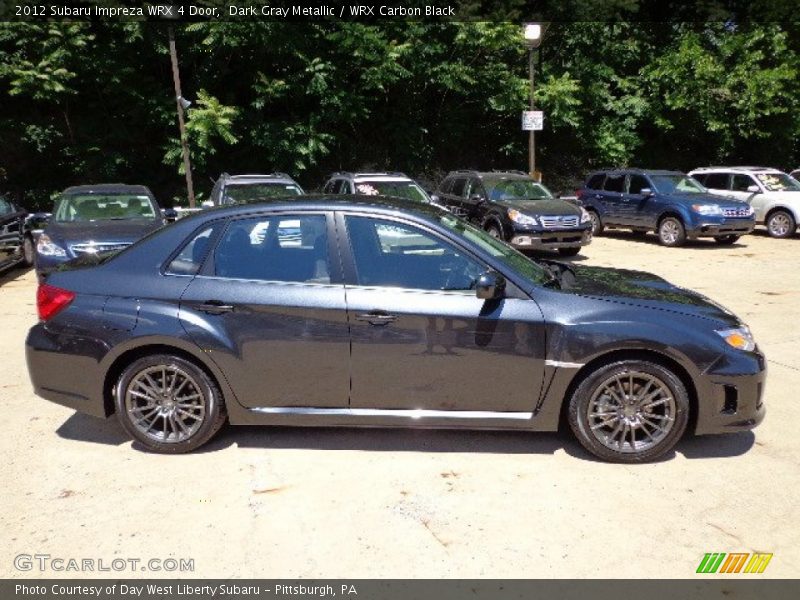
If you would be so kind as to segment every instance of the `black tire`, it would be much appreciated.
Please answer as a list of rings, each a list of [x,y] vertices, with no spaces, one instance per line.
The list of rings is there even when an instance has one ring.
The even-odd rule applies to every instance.
[[[780,239],[791,237],[795,232],[797,224],[792,214],[788,211],[782,209],[778,209],[769,214],[765,222],[768,233],[772,237]]]
[[[486,232],[491,236],[502,241],[506,241],[505,240],[504,234],[500,225],[493,221],[490,221],[485,227]]]
[[[25,234],[23,241],[22,251],[23,259],[20,264],[23,268],[29,268],[35,265],[35,248],[32,237]]]
[[[640,463],[655,460],[670,451],[684,434],[688,423],[690,404],[685,386],[673,372],[660,364],[644,360],[622,360],[601,366],[583,379],[569,400],[568,421],[575,436],[584,448],[597,457],[606,461],[622,463]],[[609,394],[603,394],[610,386],[617,391],[623,407]],[[643,397],[640,403],[630,400],[628,394]],[[648,388],[644,383],[651,380],[657,382],[655,387]],[[623,429],[612,436],[618,426]],[[654,396],[655,391],[662,395]]]
[[[559,248],[558,251],[561,256],[566,257],[572,257],[578,255],[581,249],[580,247],[576,248]]]
[[[596,211],[587,208],[587,212],[589,213],[591,221],[591,228],[592,236],[596,236],[602,234],[604,230],[604,226],[599,216]]]
[[[124,429],[137,441],[153,452],[170,454],[185,453],[195,450],[210,440],[224,424],[227,415],[222,395],[214,381],[197,365],[183,358],[167,354],[145,356],[135,361],[122,371],[115,388],[115,406],[118,419]],[[166,391],[172,374],[172,389],[176,386],[177,372],[188,377],[189,383],[181,385],[170,404],[164,395],[158,404],[142,405],[149,400],[135,382],[153,372],[157,374],[149,379],[156,384],[156,391]],[[189,385],[190,395],[183,394],[183,399],[196,394],[200,397],[191,400],[192,406],[182,410],[190,403],[178,404],[179,393]],[[147,425],[146,421],[152,418],[152,434],[143,430]],[[183,419],[183,430],[178,426],[177,419]],[[164,372],[163,379],[159,381],[158,371]],[[158,431],[163,431],[163,440],[159,439]],[[153,388],[149,383],[145,387]],[[186,414],[194,415],[190,419]]]
[[[668,247],[677,247],[683,245],[686,240],[686,235],[685,228],[682,222],[679,218],[671,216],[667,216],[660,221],[658,227],[658,237],[661,244]]]
[[[724,236],[719,236],[714,238],[717,243],[721,245],[732,245],[739,240],[740,236],[736,235],[726,235]]]

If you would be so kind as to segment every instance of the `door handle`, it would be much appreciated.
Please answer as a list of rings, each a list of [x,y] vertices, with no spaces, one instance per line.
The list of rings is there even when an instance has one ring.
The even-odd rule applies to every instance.
[[[208,301],[194,305],[196,309],[203,312],[214,315],[222,314],[234,311],[234,305],[225,304],[221,301],[217,300],[208,300]]]
[[[370,323],[371,325],[378,326],[384,326],[395,321],[397,317],[382,311],[372,311],[372,312],[356,315],[356,320]]]

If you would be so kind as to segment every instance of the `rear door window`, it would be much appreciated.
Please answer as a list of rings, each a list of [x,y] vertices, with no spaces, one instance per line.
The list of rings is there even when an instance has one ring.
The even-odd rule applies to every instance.
[[[468,179],[464,177],[459,177],[454,180],[450,194],[456,196],[463,197]]]
[[[601,173],[592,176],[587,182],[586,185],[587,188],[597,190],[603,189],[603,183],[605,179],[605,174]]]
[[[705,174],[704,181],[700,181],[706,188],[718,190],[729,190],[729,174],[725,173],[709,173]]]
[[[607,178],[604,185],[604,190],[611,192],[622,193],[624,189],[625,179],[625,174],[610,174]]]
[[[170,263],[167,269],[168,273],[180,275],[194,275],[198,273],[204,261],[209,249],[209,245],[215,226],[209,226],[192,237],[185,245],[179,253]]]

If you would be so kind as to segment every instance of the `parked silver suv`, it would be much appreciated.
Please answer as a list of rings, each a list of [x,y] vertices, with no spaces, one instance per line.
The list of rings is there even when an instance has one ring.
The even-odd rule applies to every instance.
[[[706,167],[688,173],[706,187],[710,193],[734,198],[748,202],[754,209],[757,223],[765,225],[770,236],[777,238],[787,238],[793,235],[800,221],[800,182],[791,176],[777,169],[761,167]]]

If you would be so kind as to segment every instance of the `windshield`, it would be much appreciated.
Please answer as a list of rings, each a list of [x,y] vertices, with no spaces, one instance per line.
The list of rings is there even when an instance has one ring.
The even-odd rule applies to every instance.
[[[768,191],[800,191],[800,182],[786,174],[782,173],[758,173],[754,175]]]
[[[439,217],[439,222],[449,229],[465,238],[528,279],[538,284],[545,284],[552,280],[552,275],[543,267],[510,246],[492,237],[483,231],[472,226],[460,219],[449,214],[444,214]]]
[[[415,202],[426,203],[431,203],[427,194],[419,185],[412,181],[386,181],[360,180],[355,183],[356,194],[369,195],[384,195],[404,198]]]
[[[223,203],[255,202],[280,197],[300,195],[304,192],[297,185],[292,183],[278,182],[259,182],[261,183],[237,184],[229,184],[225,189],[225,196]]]
[[[489,200],[493,202],[512,200],[544,200],[553,198],[552,193],[543,185],[532,180],[519,178],[521,179],[484,179],[483,182],[488,194]]]
[[[55,218],[56,222],[81,222],[105,220],[156,219],[156,210],[150,198],[146,195],[122,194],[71,194],[63,196],[56,212]]]
[[[705,193],[706,189],[696,180],[690,177],[676,174],[677,175],[651,175],[650,177],[655,187],[657,192],[664,194],[681,193]]]

